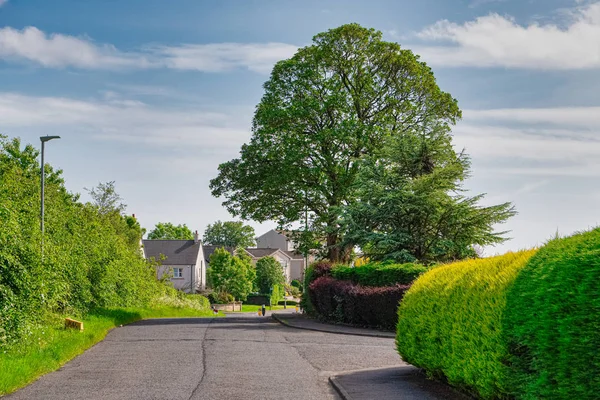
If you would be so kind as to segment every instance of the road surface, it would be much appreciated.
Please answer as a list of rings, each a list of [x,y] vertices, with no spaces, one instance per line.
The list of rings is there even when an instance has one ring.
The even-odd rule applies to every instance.
[[[231,317],[202,319],[162,319],[142,321],[112,330],[104,340],[67,364],[59,370],[44,376],[29,386],[7,397],[11,400],[28,399],[62,400],[73,399],[186,399],[232,399],[256,400],[273,399],[338,399],[326,378],[337,372],[403,364],[394,349],[394,339],[365,337],[300,330],[283,326],[267,317],[260,317],[254,314],[242,314]]]

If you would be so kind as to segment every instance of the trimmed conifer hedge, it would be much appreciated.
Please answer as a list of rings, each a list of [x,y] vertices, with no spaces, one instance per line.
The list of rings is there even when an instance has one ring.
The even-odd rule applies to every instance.
[[[507,290],[535,251],[531,250],[494,257],[464,261],[436,267],[417,279],[402,301],[398,310],[398,318],[396,342],[399,353],[405,361],[424,369],[431,375],[445,378],[452,384],[475,393],[484,398],[500,397],[509,392],[506,382],[507,370],[503,363],[509,351],[503,334],[502,317],[506,307]]]
[[[600,228],[587,232],[549,242],[532,257],[516,279],[509,293],[504,321],[510,353],[509,361],[510,371],[509,386],[516,397],[530,399],[600,399]]]

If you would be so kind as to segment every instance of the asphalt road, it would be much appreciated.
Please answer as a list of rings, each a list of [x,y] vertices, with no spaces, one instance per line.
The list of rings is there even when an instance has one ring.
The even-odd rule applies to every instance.
[[[245,399],[337,399],[336,395],[326,379],[337,372],[402,364],[394,349],[394,339],[353,336],[300,330],[283,326],[269,318],[250,314],[232,317],[209,319],[163,319],[142,321],[112,330],[104,340],[67,364],[59,370],[44,376],[29,386],[7,397],[11,400],[26,399],[102,399],[106,400],[117,399]]]

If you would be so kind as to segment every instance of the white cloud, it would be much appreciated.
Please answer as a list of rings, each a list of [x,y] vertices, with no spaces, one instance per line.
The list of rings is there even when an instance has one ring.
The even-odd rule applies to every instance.
[[[0,7],[1,7],[7,4],[8,2],[8,0],[0,0]]]
[[[487,172],[506,174],[554,176],[591,176],[600,177],[600,113],[600,107],[576,107],[570,108],[464,110],[464,120],[454,129],[455,143],[458,148],[464,147],[467,151],[480,166],[485,166]]]
[[[268,73],[277,61],[291,57],[298,50],[297,46],[281,43],[219,43],[212,44],[195,45],[191,44],[172,47],[166,46],[151,48],[150,51],[159,59],[161,63],[170,68],[186,70],[196,70],[210,72],[226,71],[238,68],[246,68],[255,72]]]
[[[163,146],[174,148],[219,151],[230,153],[239,148],[250,136],[251,109],[246,112],[218,113],[195,110],[173,110],[151,106],[141,102],[122,98],[113,92],[106,92],[102,101],[87,101],[55,97],[37,97],[8,93],[0,93],[0,132],[11,134],[14,129],[50,132],[60,132],[72,135],[85,135],[93,139]]]
[[[462,24],[442,20],[417,33],[419,39],[448,42],[448,46],[418,46],[414,48],[415,52],[423,56],[424,60],[433,65],[453,67],[467,66],[482,67],[501,67],[558,70],[600,68],[600,2],[572,9],[566,28],[550,23],[546,24],[532,23],[528,25],[520,25],[514,19],[493,13]]]
[[[211,72],[217,72],[243,68],[262,73],[268,72],[277,61],[292,56],[299,47],[282,43],[234,43],[188,44],[176,46],[147,46],[138,51],[124,52],[109,44],[97,44],[87,38],[58,34],[47,34],[33,26],[20,30],[6,27],[0,29],[0,58],[5,60],[28,61],[42,66],[55,68],[72,67],[86,69],[132,69],[165,68]]]

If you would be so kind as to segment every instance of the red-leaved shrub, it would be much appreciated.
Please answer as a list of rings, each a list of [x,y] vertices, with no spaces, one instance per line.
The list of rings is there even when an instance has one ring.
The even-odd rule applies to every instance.
[[[378,328],[389,330],[394,330],[397,323],[397,311],[398,305],[404,294],[410,287],[410,285],[399,285],[380,287],[366,287],[354,284],[350,281],[337,280],[329,276],[322,276],[311,283],[309,287],[309,296],[315,310],[321,318],[331,321]]]

